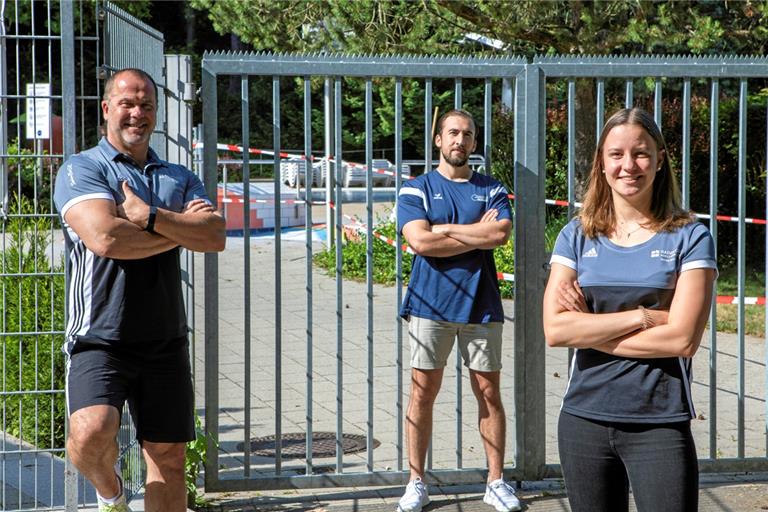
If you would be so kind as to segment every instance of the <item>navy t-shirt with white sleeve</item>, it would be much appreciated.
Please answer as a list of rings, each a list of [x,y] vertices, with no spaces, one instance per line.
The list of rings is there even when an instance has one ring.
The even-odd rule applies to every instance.
[[[672,232],[660,232],[641,244],[629,247],[618,246],[602,235],[592,239],[585,237],[578,219],[573,219],[559,234],[550,262],[564,265],[574,270],[590,311],[594,313],[610,313],[637,309],[639,305],[651,309],[669,309],[674,295],[677,279],[682,272],[700,268],[717,268],[713,240],[707,228],[699,222],[692,222]],[[680,357],[652,358],[625,358],[590,349],[576,349],[568,385],[563,401],[562,410],[576,416],[594,420],[633,423],[666,423],[686,421],[696,417],[691,395],[692,368],[691,359]]]
[[[474,323],[503,322],[503,312],[492,250],[475,249],[465,253],[448,257],[415,256],[408,288],[400,312],[401,316],[407,319],[410,315],[433,320],[461,323]],[[467,182],[457,182],[448,179],[435,170],[403,184],[398,194],[397,207],[397,221],[400,232],[407,223],[416,220],[426,220],[430,225],[445,224],[470,224],[478,222],[486,211],[495,208],[498,212],[497,220],[512,219],[506,188],[492,177],[474,172]]]

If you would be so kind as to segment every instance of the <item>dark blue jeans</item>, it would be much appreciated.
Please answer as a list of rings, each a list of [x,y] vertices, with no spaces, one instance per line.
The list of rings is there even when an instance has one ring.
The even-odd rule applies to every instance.
[[[696,512],[698,507],[698,470],[697,457],[689,421],[665,424],[634,424],[606,422],[584,419],[561,411],[558,427],[559,453],[569,501],[572,512],[620,512],[628,510],[630,485],[638,512]]]

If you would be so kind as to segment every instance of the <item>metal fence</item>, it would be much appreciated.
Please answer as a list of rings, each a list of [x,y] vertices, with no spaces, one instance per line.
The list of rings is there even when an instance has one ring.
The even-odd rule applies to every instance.
[[[1,429],[0,440],[0,505],[3,510],[75,509],[96,502],[93,490],[64,457],[65,421],[63,333],[65,311],[63,242],[58,217],[53,204],[52,185],[61,162],[70,155],[95,144],[100,136],[102,82],[111,72],[122,67],[140,67],[149,71],[160,87],[158,128],[151,142],[158,153],[191,168],[191,72],[189,57],[163,55],[163,35],[108,2],[52,2],[2,1],[0,35],[0,341],[2,353],[0,372]],[[122,469],[128,495],[134,495],[144,483],[140,451],[129,415],[124,414],[119,434]],[[183,254],[184,293],[193,326],[193,264],[191,254]],[[173,78],[166,88],[166,68]]]
[[[717,215],[730,212],[739,233],[733,260],[737,274],[736,335],[709,332],[696,359],[694,397],[706,412],[693,422],[704,472],[767,470],[765,352],[763,344],[744,334],[747,203],[747,144],[763,155],[753,179],[765,179],[766,123],[751,122],[752,132],[746,132],[748,115],[766,107],[761,95],[768,73],[765,58],[599,58],[547,57],[528,62],[519,58],[399,57],[209,53],[203,58],[204,181],[212,197],[217,193],[216,146],[221,125],[243,149],[242,194],[228,209],[243,208],[243,242],[230,240],[223,255],[205,255],[205,428],[219,443],[208,442],[207,491],[404,483],[403,407],[408,373],[403,364],[403,326],[396,312],[402,298],[403,239],[394,239],[396,286],[374,286],[374,211],[378,211],[370,171],[360,205],[341,187],[342,161],[351,132],[366,146],[361,164],[371,170],[374,151],[373,122],[392,127],[397,190],[402,184],[401,168],[404,158],[431,160],[433,106],[470,108],[476,115],[486,170],[509,174],[515,197],[514,302],[504,302],[508,317],[503,390],[508,406],[507,477],[522,481],[560,475],[554,425],[568,370],[567,351],[545,350],[541,321],[542,295],[547,276],[545,239],[555,220],[569,217],[577,203],[580,172],[577,143],[591,147],[607,113],[622,105],[641,105],[654,112],[667,137],[680,139],[673,159],[680,168],[684,202],[704,216],[718,239]],[[298,203],[295,190],[281,191],[279,159],[275,158],[271,213],[276,234],[255,244],[249,227],[255,202],[249,177],[249,152],[257,139],[277,155],[287,146],[310,162],[317,153],[336,162],[325,190],[313,190],[309,179],[299,198],[305,197],[305,243],[296,245],[281,238],[281,212]],[[428,460],[428,477],[436,482],[482,481],[485,461],[475,423],[472,399],[463,401],[467,381],[457,354],[455,368],[448,369],[435,414],[435,428]],[[345,280],[341,240],[353,224],[365,236],[366,283]],[[738,155],[738,212],[719,211],[718,175],[725,161],[720,151]],[[240,81],[239,111],[221,117],[219,109],[231,81]],[[335,259],[335,270],[329,277],[313,267],[312,260],[328,247]],[[692,146],[706,140],[710,168],[691,168]],[[567,197],[547,197],[546,173],[561,174],[558,187]],[[506,161],[491,159],[494,143],[503,139],[512,146]],[[691,183],[698,187],[704,179],[706,204],[691,204]],[[316,222],[326,224],[326,246],[312,242]],[[757,223],[752,234],[764,251],[765,228]],[[565,116],[566,130],[553,131],[558,112]],[[347,210],[359,214],[355,222],[345,221]],[[739,117],[737,124],[723,124],[726,115]],[[312,131],[323,125],[322,138]]]

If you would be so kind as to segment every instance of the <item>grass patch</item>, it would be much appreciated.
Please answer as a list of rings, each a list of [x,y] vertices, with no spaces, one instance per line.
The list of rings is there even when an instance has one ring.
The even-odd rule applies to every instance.
[[[765,307],[757,305],[744,305],[744,329],[746,336],[765,337]],[[720,304],[717,308],[717,332],[737,333],[737,323],[738,305]],[[717,285],[718,295],[736,296],[738,292],[738,276],[736,267],[727,267],[720,270]],[[747,269],[745,277],[745,297],[760,297],[765,296],[765,274],[752,269]]]

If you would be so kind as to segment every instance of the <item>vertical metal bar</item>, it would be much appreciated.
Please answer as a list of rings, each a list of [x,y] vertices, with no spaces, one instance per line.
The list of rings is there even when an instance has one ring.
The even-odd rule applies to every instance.
[[[205,487],[214,487],[219,478],[219,451],[214,439],[218,439],[219,419],[219,332],[218,253],[204,253],[204,293],[206,306],[204,311],[205,337],[205,428],[207,436],[207,456],[205,462]],[[203,163],[204,183],[209,198],[217,198],[217,161],[216,144],[218,133],[217,100],[217,77],[207,68],[205,58],[202,63],[202,96],[203,124],[206,128],[203,132]]]
[[[62,114],[63,157],[66,159],[76,152],[76,111],[75,98],[76,94],[74,73],[75,67],[74,42],[74,21],[73,4],[69,2],[60,2],[61,31]],[[78,494],[77,481],[77,472],[68,454],[65,459],[64,488],[64,507],[69,512],[77,511]],[[5,39],[0,37],[2,65],[2,83],[0,87],[0,94],[6,94]],[[0,136],[0,150],[3,154],[7,154],[5,125],[7,116],[3,115]],[[65,253],[65,290],[69,289],[70,282],[69,257]],[[68,294],[65,293],[65,325],[67,320],[68,310]],[[4,196],[0,208],[7,207],[7,196]],[[65,424],[65,437],[68,436],[68,420]],[[3,99],[3,112],[7,112],[5,99]],[[5,30],[3,26],[1,35],[5,36]],[[3,187],[3,192],[7,194],[7,187]]]
[[[425,164],[424,173],[432,171],[432,158],[433,130],[436,128],[432,126],[434,116],[432,112],[432,87],[433,85],[432,78],[427,78],[425,82],[425,127],[424,140]],[[432,436],[430,436],[427,452],[426,465],[427,470],[433,469],[433,453]],[[437,119],[434,119],[436,124]]]
[[[403,471],[403,404],[402,400],[403,388],[403,347],[402,320],[397,311],[402,303],[403,272],[402,236],[398,228],[396,232],[396,259],[395,263],[396,271],[396,282],[395,291],[396,295],[395,314],[396,358],[396,371],[397,393],[396,397],[397,425],[396,450],[397,454],[397,471]],[[395,80],[395,184],[396,198],[402,184],[402,78],[398,77]]]
[[[634,105],[633,94],[633,82],[631,79],[627,79],[625,85],[626,86],[625,93],[625,108],[631,109]]]
[[[605,112],[605,81],[602,77],[597,79],[596,108],[596,138],[599,138],[603,129]]]
[[[764,329],[765,349],[764,355],[765,359],[764,364],[764,380],[765,384],[763,389],[764,397],[768,396],[768,320],[764,324]],[[765,451],[768,455],[768,400],[764,400],[764,430],[766,434],[766,446]],[[764,290],[768,290],[768,256],[765,263],[765,277]],[[766,149],[768,152],[768,104],[766,108]],[[766,184],[768,187],[768,159],[766,159],[765,176],[766,174]],[[765,248],[768,249],[768,230],[765,233]],[[768,195],[766,195],[765,213],[768,214]],[[768,301],[764,306],[765,313],[768,313]],[[763,253],[768,255],[768,251]],[[764,317],[768,319],[768,314]]]
[[[739,108],[738,183],[738,213],[737,256],[738,268],[737,273],[739,302],[737,307],[738,359],[738,397],[737,420],[738,427],[737,448],[737,456],[743,459],[745,443],[744,433],[745,395],[745,328],[744,308],[745,286],[745,236],[746,197],[747,149],[747,108],[748,84],[747,79],[743,78],[740,81]]]
[[[463,467],[463,455],[462,451],[463,439],[463,427],[462,423],[463,419],[462,386],[462,358],[459,350],[455,350],[455,367],[456,381],[455,385],[456,393],[456,402],[455,406],[456,418],[456,436],[455,445],[456,467],[460,469]],[[460,77],[455,79],[454,108],[458,109],[462,109],[462,78]]]
[[[424,112],[425,120],[424,143],[424,150],[425,160],[424,173],[428,172],[432,170],[432,122],[433,118],[432,85],[433,85],[432,78],[425,78],[425,107]]]
[[[682,143],[682,204],[685,209],[690,208],[690,131],[691,133],[690,118],[691,88],[691,80],[687,77],[684,81],[683,94],[682,128],[683,132]]]
[[[373,106],[372,80],[368,77],[365,88],[365,130],[366,134],[365,159],[367,172],[366,189],[366,283],[367,307],[367,381],[368,401],[366,447],[367,454],[367,472],[372,472],[374,468],[373,452],[374,448],[374,344],[373,329],[374,325],[373,286],[373,268],[374,264],[373,245],[373,191],[372,187],[373,177]]]
[[[655,79],[654,96],[654,120],[657,125],[661,130],[662,127],[662,118],[663,114],[662,97],[662,82],[660,78]]]
[[[523,82],[521,104],[518,104],[516,115],[520,116],[519,129],[516,144],[521,160],[515,162],[516,181],[518,188],[516,196],[515,221],[515,335],[515,411],[525,411],[524,418],[516,420],[516,439],[521,451],[519,455],[524,478],[533,480],[540,479],[545,457],[545,405],[543,400],[545,385],[545,367],[544,340],[541,322],[543,291],[545,281],[544,258],[545,187],[544,181],[545,143],[545,77],[542,69],[535,65],[528,65],[519,78]]]
[[[0,110],[4,113],[8,112],[8,106],[6,97],[8,93],[8,84],[6,54],[6,30],[4,22],[0,22]],[[8,172],[7,161],[5,157],[0,157],[0,218],[3,218],[8,209]],[[0,155],[4,155],[8,154],[7,142],[8,138],[7,114],[0,116]],[[64,40],[62,40],[62,52],[64,52]],[[73,42],[73,37],[66,39]],[[64,15],[62,13],[62,24]],[[64,57],[62,54],[62,61]]]
[[[312,156],[312,132],[311,81],[310,76],[304,76],[304,151],[306,194],[305,213],[306,273],[306,305],[307,315],[306,334],[307,338],[306,347],[306,452],[306,475],[313,474],[313,319],[313,275],[312,271],[313,247],[312,189],[314,176],[314,170]]]
[[[337,318],[336,375],[337,380],[336,403],[336,473],[343,473],[343,336],[343,276],[342,229],[343,225],[342,208],[342,193],[341,186],[344,179],[344,172],[342,154],[342,79],[338,76],[335,80],[334,124],[335,128],[335,150],[334,154],[336,164],[335,211],[336,243],[335,247],[336,261],[336,295],[337,301],[336,314]]]
[[[332,228],[333,224],[334,206],[336,199],[334,199],[334,178],[330,160],[333,154],[334,148],[334,109],[333,104],[334,98],[333,87],[333,82],[330,77],[326,77],[324,81],[324,161],[321,171],[325,169],[325,199],[326,203],[325,210],[326,234],[327,242],[331,248],[335,242],[335,232]]]
[[[492,83],[490,78],[485,78],[484,97],[484,170],[484,174],[491,175],[492,157],[492,90]]]
[[[766,313],[765,316],[766,320],[763,324],[766,351],[763,351],[765,360],[763,364],[765,369],[764,376],[765,382],[768,383],[768,301],[767,300],[762,310]],[[766,437],[765,441],[766,445],[765,450],[768,455],[768,400],[763,400],[764,406],[765,424],[763,428],[766,433]],[[766,256],[765,263],[765,281],[763,289],[763,295],[768,297],[768,256]],[[768,152],[768,105],[765,106],[765,124],[766,128],[765,135],[765,148]],[[766,190],[768,190],[768,159],[766,159],[765,166],[765,180]],[[765,208],[763,218],[768,218],[768,194],[765,195]],[[766,250],[763,254],[768,255],[768,229],[765,232],[765,246]],[[768,395],[768,384],[763,387],[763,396]]]
[[[281,268],[282,261],[281,248],[281,193],[280,170],[281,133],[280,92],[280,76],[272,76],[273,127],[273,149],[274,153],[273,164],[274,201],[275,271],[275,474],[280,475],[282,471],[282,291]]]
[[[568,187],[567,195],[568,205],[567,215],[570,220],[573,216],[574,212],[575,192],[575,155],[576,151],[575,147],[576,131],[575,121],[576,121],[575,105],[576,97],[576,83],[575,79],[568,79],[568,125],[567,130],[568,142],[567,141],[568,152],[567,173]]]
[[[241,75],[241,86],[242,146],[243,214],[243,227],[244,261],[243,277],[244,297],[243,326],[244,336],[243,340],[244,356],[244,426],[243,455],[244,477],[250,477],[251,427],[251,327],[251,290],[250,277],[251,273],[250,256],[250,160],[249,91],[249,81],[247,75]]]
[[[718,205],[718,165],[719,95],[719,83],[718,79],[713,79],[711,85],[710,118],[710,198],[709,213],[710,217],[709,228],[714,242],[715,254],[717,256],[718,238],[718,222],[716,218]],[[709,358],[709,457],[713,459],[717,458],[717,327],[717,301],[713,300],[710,307]],[[714,289],[716,297],[716,284],[713,284]]]

